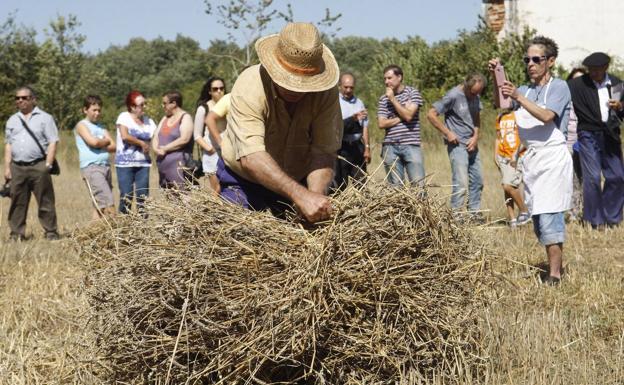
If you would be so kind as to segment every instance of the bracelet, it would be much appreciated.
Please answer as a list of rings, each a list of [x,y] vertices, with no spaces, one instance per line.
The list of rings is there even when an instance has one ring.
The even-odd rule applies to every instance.
[[[366,148],[370,148],[370,145],[366,144],[365,147]]]

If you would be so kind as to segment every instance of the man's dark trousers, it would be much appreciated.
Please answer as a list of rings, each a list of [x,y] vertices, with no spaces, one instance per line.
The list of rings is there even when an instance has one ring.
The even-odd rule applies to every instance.
[[[34,195],[38,206],[38,216],[41,224],[44,229],[46,234],[57,234],[57,220],[55,208],[55,197],[52,183],[52,179],[46,167],[44,159],[33,164],[23,165],[19,165],[15,163],[11,163],[10,167],[12,176],[10,189],[11,197],[11,203],[8,217],[11,234],[25,236],[26,221],[31,192]]]
[[[349,143],[343,141],[342,146],[338,153],[338,155],[344,159],[339,158],[336,160],[334,182],[333,184],[335,188],[342,190],[347,186],[349,177],[360,182],[365,177],[366,167],[366,163],[364,159],[364,145],[360,140]]]
[[[621,145],[603,131],[580,131],[578,137],[583,180],[583,219],[594,226],[609,224],[619,224],[622,220],[622,212],[624,204],[624,166],[622,155]],[[601,172],[604,177],[604,187],[601,189]]]

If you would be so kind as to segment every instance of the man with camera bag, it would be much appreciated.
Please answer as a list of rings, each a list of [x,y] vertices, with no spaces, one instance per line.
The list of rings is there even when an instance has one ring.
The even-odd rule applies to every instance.
[[[31,193],[35,196],[38,206],[38,216],[41,224],[45,231],[45,237],[49,240],[58,240],[57,221],[55,207],[55,199],[51,173],[59,173],[55,160],[55,156],[58,139],[58,131],[52,116],[38,108],[36,104],[36,95],[32,88],[25,86],[17,89],[15,99],[18,112],[11,116],[6,123],[5,141],[4,174],[5,180],[10,183],[10,190],[11,202],[8,218],[12,240],[25,240],[26,219]]]

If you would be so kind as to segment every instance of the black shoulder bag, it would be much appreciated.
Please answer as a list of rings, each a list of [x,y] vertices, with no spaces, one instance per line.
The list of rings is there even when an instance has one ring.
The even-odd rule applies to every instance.
[[[40,150],[44,159],[47,157],[46,153],[42,146],[34,134],[30,129],[25,121],[20,117],[21,118],[19,118],[23,126],[36,143]],[[51,175],[59,175],[60,173],[60,167],[56,159],[56,157],[53,162],[52,167],[49,171]]]
[[[192,184],[197,185],[199,184],[199,180],[203,175],[203,167],[201,159],[201,154],[198,160],[194,159],[193,156],[194,139],[192,136],[189,143],[191,150],[189,154],[185,153],[184,160],[184,176],[187,181]],[[180,120],[180,125],[182,124],[182,120],[186,114],[183,114]]]

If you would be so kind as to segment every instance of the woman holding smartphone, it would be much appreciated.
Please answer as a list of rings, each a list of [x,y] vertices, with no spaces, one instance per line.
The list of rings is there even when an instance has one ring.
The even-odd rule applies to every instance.
[[[562,131],[567,124],[571,98],[569,89],[566,82],[553,76],[551,72],[558,54],[558,45],[551,39],[539,35],[530,41],[523,59],[531,82],[518,88],[511,82],[505,81],[501,88],[503,96],[509,96],[513,101],[520,139],[527,150],[523,159],[524,181],[527,205],[531,213],[535,232],[540,242],[545,248],[549,264],[548,276],[543,277],[543,282],[550,285],[556,285],[560,282],[565,234],[564,212],[571,208],[573,168],[571,158],[566,146],[566,139]],[[488,66],[491,72],[500,64],[499,59],[491,59]]]

